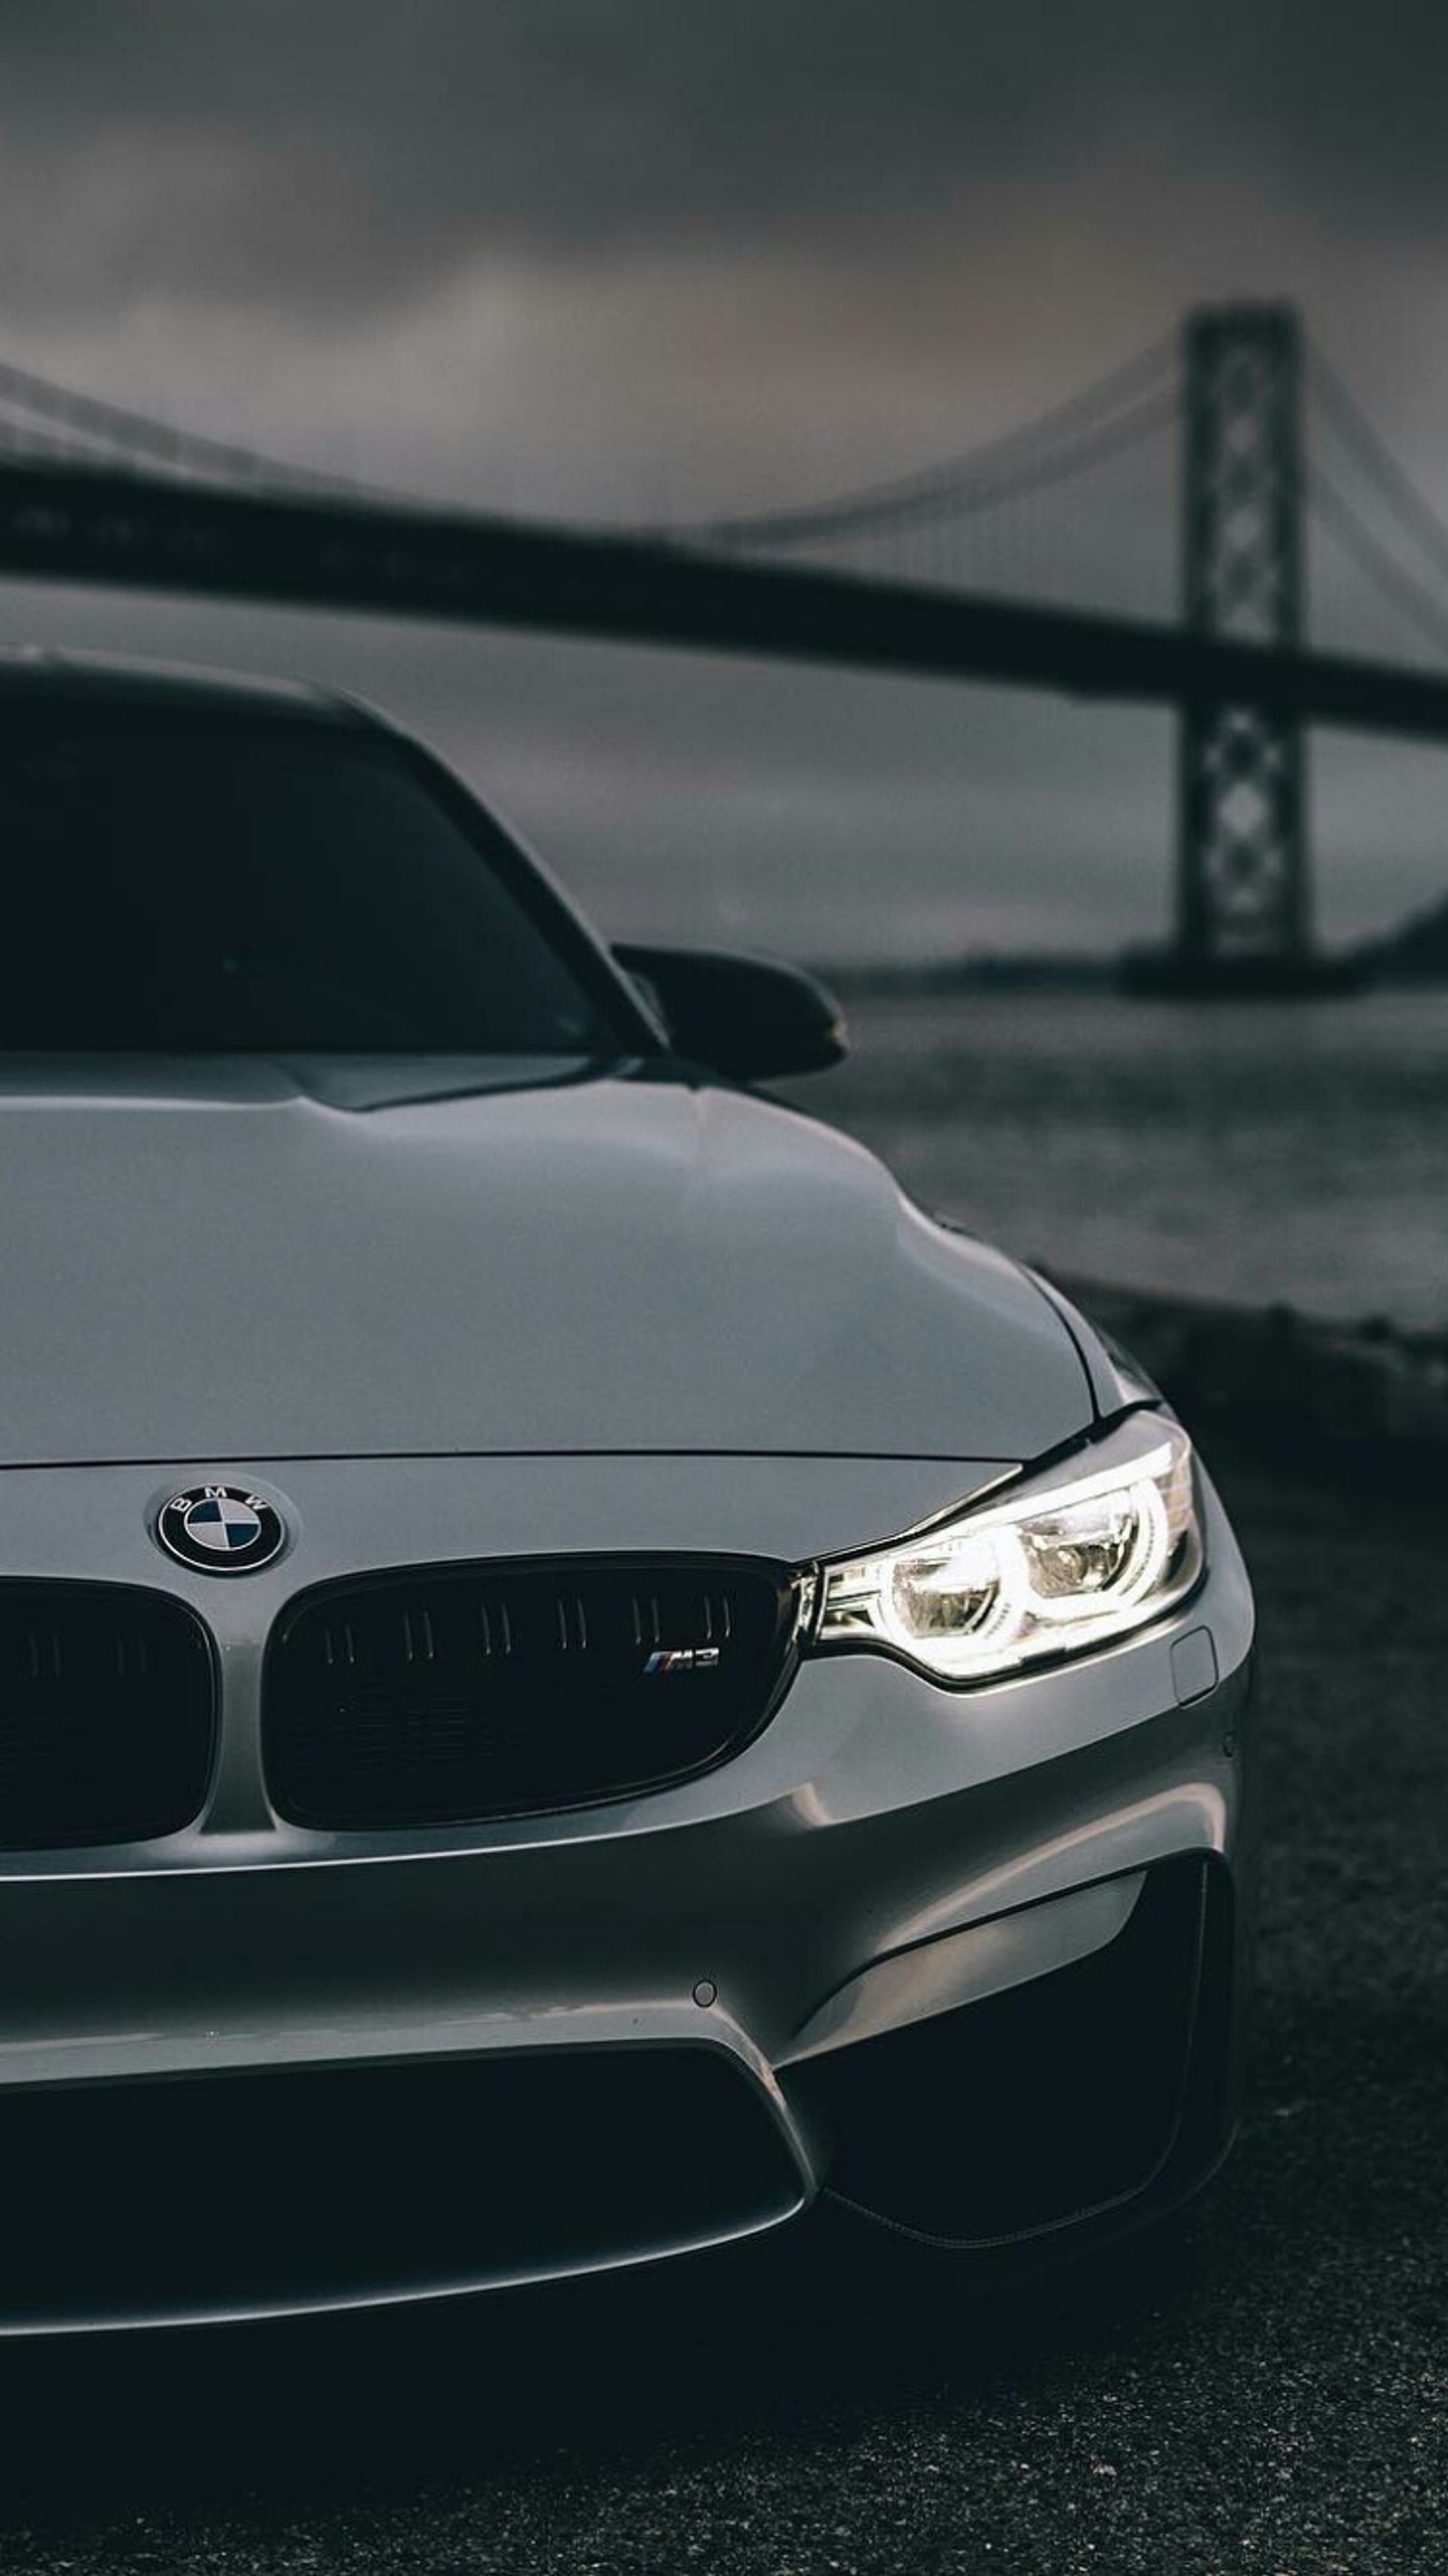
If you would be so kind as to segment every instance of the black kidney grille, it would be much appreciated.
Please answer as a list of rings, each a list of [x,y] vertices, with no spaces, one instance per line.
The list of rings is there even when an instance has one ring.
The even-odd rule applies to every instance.
[[[792,1661],[798,1595],[788,1570],[753,1560],[582,1558],[410,1570],[329,1585],[302,1597],[283,1615],[268,1652],[264,1686],[264,1745],[269,1795],[281,1815],[307,1825],[356,1828],[471,1819],[597,1802],[685,1776],[724,1760],[759,1729],[776,1704]]]
[[[215,1724],[214,1664],[206,1631],[189,1608],[166,1595],[137,1588],[78,1582],[0,1582],[0,1848],[21,1849],[148,1839],[189,1824],[202,1807],[211,1770]]]

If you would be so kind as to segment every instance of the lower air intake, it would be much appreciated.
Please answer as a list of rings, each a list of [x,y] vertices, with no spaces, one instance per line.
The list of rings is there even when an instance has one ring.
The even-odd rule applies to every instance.
[[[897,2226],[964,2249],[981,2249],[1081,2221],[1144,2193],[1165,2166],[1187,2107],[1194,2043],[1216,2048],[1197,2011],[1207,1933],[1225,1938],[1226,1873],[1185,1856],[1154,1865],[1128,1922],[1114,1940],[1082,1961],[987,1999],[824,2055],[801,2068],[788,2087],[798,2106],[836,2137],[828,2187],[842,2198]]]
[[[793,1671],[799,1595],[789,1570],[755,1560],[600,1557],[411,1569],[328,1585],[300,1597],[282,1617],[268,1653],[264,1685],[264,1748],[269,1796],[282,1817],[318,1829],[377,1829],[547,1811],[615,1799],[703,1772],[735,1754],[771,1716]]]
[[[0,2219],[0,2327],[251,2313],[313,2303],[402,2296],[571,2271],[744,2234],[789,2215],[801,2203],[800,2177],[759,2089],[723,2052],[693,2045],[542,2049],[484,2059],[0,2090],[0,2154],[8,2188]]]

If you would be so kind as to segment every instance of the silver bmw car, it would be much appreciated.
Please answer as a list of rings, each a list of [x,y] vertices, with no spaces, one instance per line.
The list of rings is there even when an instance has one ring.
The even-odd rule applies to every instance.
[[[779,2228],[824,2194],[978,2281],[1176,2209],[1220,2163],[1233,2131],[1254,1911],[1253,1603],[1233,1535],[1183,1428],[1132,1365],[1042,1280],[911,1204],[868,1152],[755,1086],[830,1065],[842,1048],[834,1005],[812,980],[760,959],[603,945],[515,843],[425,751],[360,709],[310,692],[20,654],[0,659],[6,863],[1,1091],[4,1367],[0,1382],[0,2325],[12,2332],[213,2319],[424,2298],[628,2264]]]

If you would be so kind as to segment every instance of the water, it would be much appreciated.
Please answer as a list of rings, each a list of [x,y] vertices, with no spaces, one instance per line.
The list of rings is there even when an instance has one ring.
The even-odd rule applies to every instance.
[[[796,1098],[868,1141],[916,1196],[1048,1269],[1253,1304],[1284,1300],[1310,1314],[1355,1320],[1381,1314],[1409,1327],[1448,1327],[1448,988],[1305,1003],[1133,1003],[1096,990],[969,991],[951,1000],[859,1000],[849,1010],[855,1057],[839,1072],[796,1087]]]

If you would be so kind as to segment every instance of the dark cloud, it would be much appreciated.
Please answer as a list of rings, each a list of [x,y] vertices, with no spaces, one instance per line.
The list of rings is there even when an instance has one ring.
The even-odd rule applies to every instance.
[[[1241,291],[1298,294],[1339,344],[1359,349],[1412,443],[1427,349],[1441,346],[1436,275],[1445,202],[1441,102],[1448,84],[1448,15],[1437,0],[1349,8],[1312,0],[713,0],[227,0],[0,0],[0,351],[204,426],[474,499],[653,516],[662,501],[696,513],[802,495],[968,445],[1163,331],[1189,301]]]
[[[1303,0],[1022,0],[989,8],[968,0],[716,0],[415,0],[403,9],[357,0],[230,0],[10,0],[2,15],[0,310],[54,316],[138,294],[235,298],[330,321],[426,292],[479,259],[596,268],[640,257],[895,258],[908,244],[934,258],[947,223],[969,256],[988,260],[1002,190],[1070,194],[1074,225],[1096,235],[1146,219],[1173,227],[1164,174],[1232,188],[1263,216],[1283,190],[1315,206],[1324,228],[1408,229],[1441,197],[1448,18],[1435,0],[1407,0],[1375,10]]]

